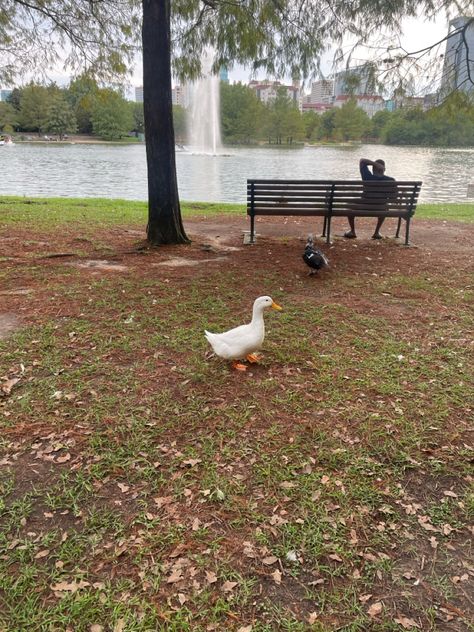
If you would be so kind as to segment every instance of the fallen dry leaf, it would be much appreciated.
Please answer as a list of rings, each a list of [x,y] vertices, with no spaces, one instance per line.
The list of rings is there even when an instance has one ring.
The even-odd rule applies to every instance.
[[[278,561],[278,558],[275,556],[269,556],[262,559],[262,563],[266,565],[272,565]]]
[[[125,628],[125,619],[121,618],[122,619],[118,619],[113,629],[113,632],[123,632],[123,631]]]
[[[51,589],[55,592],[70,592],[74,593],[79,590],[84,588],[90,586],[89,582],[82,580],[78,582],[73,581],[69,582],[64,581],[50,586]]]
[[[222,591],[225,592],[232,592],[237,585],[237,582],[230,581],[226,581],[222,586]]]
[[[60,463],[60,464],[68,462],[71,458],[71,454],[70,453],[66,453],[66,454],[57,457],[56,462],[56,463]]]
[[[128,491],[129,491],[130,487],[125,484],[121,483],[117,483],[117,485],[123,494],[124,493]]]
[[[237,632],[251,632],[253,628],[252,624],[247,626],[242,626],[238,628]]]
[[[368,601],[372,596],[372,594],[367,594],[359,596],[359,601],[362,603],[364,603]]]
[[[14,386],[20,381],[20,377],[16,377],[14,378],[8,379],[2,383],[1,387],[1,391],[4,395],[8,395],[10,394],[13,387]]]
[[[316,621],[318,617],[318,613],[317,612],[313,612],[309,614],[308,619],[308,623],[311,625],[313,625]]]
[[[343,561],[341,557],[339,555],[335,554],[332,554],[328,555],[328,557],[333,560],[338,562],[342,562]]]
[[[280,570],[276,569],[271,575],[272,579],[274,580],[277,585],[280,585],[282,580],[282,574]]]
[[[181,568],[178,568],[171,573],[167,580],[167,583],[174,583],[179,581],[183,579],[182,575],[182,571],[183,572]]]
[[[46,549],[41,551],[40,551],[33,557],[36,559],[40,559],[45,557],[49,555],[50,551],[51,550]]]
[[[294,551],[288,551],[286,554],[286,559],[291,562],[297,562],[298,560],[297,553]]]
[[[283,489],[291,489],[296,487],[296,484],[288,481],[284,481],[278,486]]]
[[[211,584],[217,582],[217,574],[212,571],[206,571],[206,578],[208,583]]]
[[[368,608],[367,612],[370,617],[374,617],[378,615],[382,612],[383,606],[381,602],[377,602],[373,604]]]
[[[438,532],[440,530],[439,529],[435,527],[430,523],[429,518],[428,516],[419,516],[418,518],[418,522],[422,528],[423,528],[428,531]]]
[[[167,496],[165,497],[157,497],[153,499],[159,509],[161,507],[172,503],[173,501],[173,497],[171,496]]]
[[[417,622],[410,618],[406,617],[402,615],[402,616],[399,617],[394,619],[395,622],[401,625],[404,629],[419,628],[421,627]]]
[[[195,459],[189,458],[191,459],[184,460],[182,463],[183,466],[193,467],[199,463],[203,462],[202,461],[201,459]]]
[[[90,627],[89,632],[103,632],[104,629],[102,625],[98,624],[92,624]]]

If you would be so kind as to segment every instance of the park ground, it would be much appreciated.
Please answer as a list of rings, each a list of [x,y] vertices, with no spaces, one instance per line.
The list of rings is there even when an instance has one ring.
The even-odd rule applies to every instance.
[[[413,222],[411,249],[391,239],[370,241],[372,222],[359,220],[359,240],[342,240],[343,222],[336,223],[333,245],[320,244],[330,261],[330,269],[310,277],[301,257],[306,235],[321,228],[316,221],[272,217],[257,223],[257,245],[243,246],[242,232],[248,228],[243,208],[214,205],[185,205],[185,225],[193,243],[149,250],[144,243],[145,205],[121,201],[0,199],[0,628],[1,632],[269,631],[473,631],[474,610],[473,383],[474,205],[420,207]],[[269,293],[284,311],[266,313],[266,336],[261,363],[239,373],[210,353],[202,330],[220,331],[248,320],[254,298]],[[394,233],[393,219],[384,226],[386,235]]]

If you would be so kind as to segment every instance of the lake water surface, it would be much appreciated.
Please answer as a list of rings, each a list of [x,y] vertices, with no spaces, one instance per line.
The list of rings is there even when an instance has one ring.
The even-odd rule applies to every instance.
[[[368,145],[348,147],[307,147],[294,149],[276,148],[230,148],[220,156],[201,155],[188,151],[178,152],[176,157],[179,183],[180,197],[187,201],[246,202],[246,178],[339,179],[359,179],[358,162],[361,157],[385,159],[388,174],[399,180],[419,180],[423,182],[420,198],[421,202],[467,202],[468,184],[474,182],[474,149],[449,149]],[[143,200],[147,199],[145,145],[43,144],[26,143],[0,147],[0,195],[11,195],[71,197],[98,197]]]

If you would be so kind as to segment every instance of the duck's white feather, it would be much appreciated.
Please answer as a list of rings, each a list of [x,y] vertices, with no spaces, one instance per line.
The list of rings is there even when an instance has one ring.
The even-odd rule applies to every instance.
[[[254,303],[252,320],[249,324],[241,325],[223,333],[212,333],[205,330],[205,335],[212,348],[217,355],[227,360],[235,360],[244,359],[247,355],[259,350],[262,347],[265,335],[265,329],[263,315],[263,310],[267,307],[275,305],[272,299],[267,296],[257,298]]]

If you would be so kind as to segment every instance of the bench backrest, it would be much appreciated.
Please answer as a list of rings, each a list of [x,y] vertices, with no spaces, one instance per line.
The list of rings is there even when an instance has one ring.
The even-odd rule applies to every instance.
[[[247,180],[247,214],[252,215],[282,215],[335,216],[358,215],[372,216],[380,215],[397,217],[413,215],[422,183],[413,181],[381,181],[343,180],[337,181],[323,180]]]

